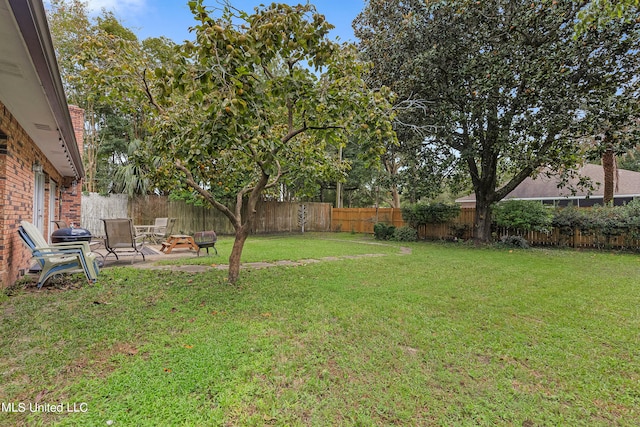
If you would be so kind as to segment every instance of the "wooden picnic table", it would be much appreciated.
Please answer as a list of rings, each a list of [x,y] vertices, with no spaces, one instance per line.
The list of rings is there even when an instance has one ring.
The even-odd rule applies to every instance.
[[[186,248],[190,250],[198,251],[199,248],[195,242],[192,236],[179,234],[177,235],[170,235],[166,242],[162,242],[161,252],[168,254],[174,249]]]

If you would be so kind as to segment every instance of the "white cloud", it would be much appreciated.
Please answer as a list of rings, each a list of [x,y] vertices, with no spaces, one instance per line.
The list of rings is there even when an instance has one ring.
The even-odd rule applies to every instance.
[[[146,5],[146,0],[87,0],[87,4],[90,11],[94,13],[98,13],[103,9],[113,12],[118,16],[127,16],[133,14],[135,14],[143,9]]]

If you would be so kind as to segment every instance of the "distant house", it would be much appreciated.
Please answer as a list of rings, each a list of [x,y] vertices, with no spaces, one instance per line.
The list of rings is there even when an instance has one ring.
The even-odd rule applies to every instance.
[[[81,180],[84,175],[81,150],[84,117],[81,109],[67,105],[42,0],[0,0],[0,283],[3,288],[14,283],[30,265],[30,253],[18,238],[17,229],[21,220],[32,221],[46,237],[53,231],[51,220],[62,219],[71,222],[80,222]]]
[[[506,196],[503,200],[515,199],[520,200],[538,200],[545,204],[560,206],[566,206],[570,204],[583,207],[588,207],[597,204],[603,204],[604,182],[604,173],[601,165],[586,164],[579,171],[579,175],[589,177],[595,188],[590,193],[585,189],[575,188],[578,183],[577,178],[571,180],[563,187],[559,188],[560,181],[557,177],[547,177],[543,173],[534,178],[527,178],[522,183]],[[614,199],[614,205],[621,205],[640,197],[640,173],[626,170],[619,169]],[[463,207],[475,207],[475,195],[473,194],[455,200]],[[577,191],[572,194],[572,188]]]

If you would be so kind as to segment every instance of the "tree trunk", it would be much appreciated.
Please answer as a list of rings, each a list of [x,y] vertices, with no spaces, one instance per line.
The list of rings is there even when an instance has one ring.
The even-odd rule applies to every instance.
[[[614,185],[615,163],[614,153],[612,147],[608,146],[604,153],[603,152],[602,161],[604,176],[604,187],[603,204],[606,205],[610,204],[613,200],[614,196]]]
[[[239,277],[241,256],[245,242],[249,234],[250,227],[246,224],[236,229],[235,238],[229,260],[228,282],[231,284],[235,284]]]
[[[491,218],[491,204],[477,197],[476,200],[476,207],[474,223],[474,239],[476,243],[488,243],[491,239],[491,227],[492,223]]]
[[[244,244],[253,226],[257,214],[256,207],[261,195],[269,180],[269,176],[263,173],[257,184],[250,192],[246,205],[247,212],[243,223],[242,218],[243,193],[239,193],[236,198],[235,214],[232,221],[236,232],[234,243],[229,260],[229,269],[228,280],[230,284],[235,284],[239,278],[240,268],[240,260]]]
[[[393,158],[383,160],[384,167],[391,178],[392,182],[390,186],[391,200],[389,201],[391,208],[400,208],[400,196],[397,184],[395,183],[400,167],[398,162]]]
[[[391,202],[390,204],[392,208],[399,208],[401,207],[400,196],[397,186],[394,184],[392,184],[391,189]]]

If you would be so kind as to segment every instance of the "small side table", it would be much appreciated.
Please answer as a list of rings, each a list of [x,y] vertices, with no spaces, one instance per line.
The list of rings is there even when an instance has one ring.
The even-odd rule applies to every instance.
[[[183,248],[192,249],[196,251],[199,249],[194,240],[192,236],[186,235],[170,235],[167,241],[163,242],[160,250],[166,254],[170,254],[173,249],[178,249]]]

